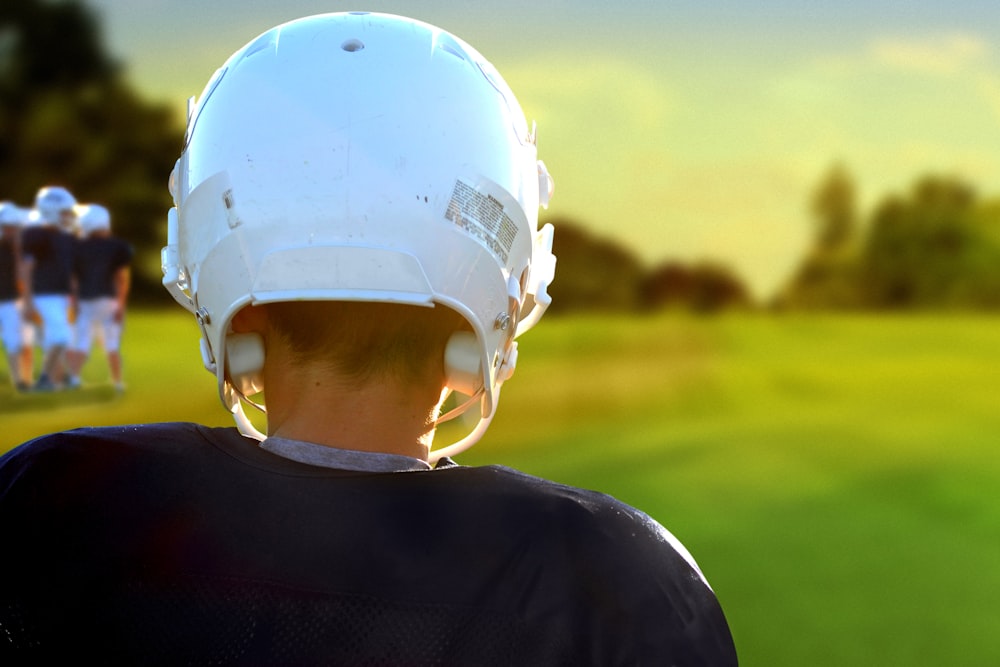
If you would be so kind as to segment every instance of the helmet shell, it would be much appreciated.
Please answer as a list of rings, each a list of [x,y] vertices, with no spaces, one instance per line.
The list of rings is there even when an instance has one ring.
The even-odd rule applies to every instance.
[[[227,390],[224,346],[233,314],[246,305],[291,300],[362,300],[451,307],[467,318],[477,336],[484,415],[494,409],[494,397],[528,293],[530,304],[545,303],[544,292],[555,262],[538,229],[538,207],[547,198],[550,181],[537,159],[534,137],[515,97],[497,71],[473,47],[437,27],[394,15],[353,12],[319,15],[293,21],[267,31],[228,58],[190,109],[184,150],[170,179],[175,208],[170,217],[168,244],[163,253],[164,283],[178,301],[200,317],[206,365],[218,374],[221,396],[230,408],[236,399]]]
[[[76,206],[78,224],[83,235],[86,236],[96,231],[110,231],[111,227],[110,211],[102,205],[93,203]]]
[[[63,186],[44,186],[37,191],[35,200],[33,213],[38,223],[53,225],[61,224],[63,212],[72,212],[77,204],[75,197]]]
[[[28,211],[9,201],[2,201],[0,204],[0,226],[21,227],[27,223],[29,215]]]

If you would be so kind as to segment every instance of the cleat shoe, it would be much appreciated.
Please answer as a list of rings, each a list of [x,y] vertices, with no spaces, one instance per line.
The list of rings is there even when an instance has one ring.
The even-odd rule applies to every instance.
[[[46,393],[56,391],[57,387],[44,373],[36,382],[33,388],[33,391]]]

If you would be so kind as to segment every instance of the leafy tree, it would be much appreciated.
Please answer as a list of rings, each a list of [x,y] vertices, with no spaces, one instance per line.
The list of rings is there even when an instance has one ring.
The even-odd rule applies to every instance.
[[[116,75],[119,68],[114,61],[105,55],[100,45],[98,26],[93,16],[81,5],[75,2],[52,3],[35,0],[20,0],[0,5],[0,97],[6,110],[21,108],[31,90],[73,87],[106,80]]]
[[[855,186],[852,178],[844,166],[838,164],[833,166],[814,192],[811,203],[815,226],[813,243],[789,284],[778,297],[777,304],[784,308],[796,308],[817,309],[858,307],[861,303],[857,267],[859,244],[858,218]]]
[[[752,307],[753,300],[745,285],[728,267],[709,261],[701,262],[691,266],[675,261],[667,261],[657,266],[645,276],[642,286],[642,303],[646,309],[679,308],[702,314],[713,313],[729,309],[744,309]]]
[[[996,231],[1000,225],[1000,211],[996,205],[980,205],[974,191],[969,185],[951,178],[929,176],[917,181],[908,197],[889,197],[876,209],[862,256],[861,276],[865,284],[867,302],[875,307],[896,309],[915,308],[1000,307],[1000,240]]]
[[[794,276],[777,301],[782,308],[862,308],[889,309],[1000,308],[1000,202],[981,202],[971,186],[955,178],[931,175],[916,180],[908,193],[888,196],[874,209],[863,235],[858,232],[853,213],[853,189],[843,170],[836,167],[818,189],[813,201],[817,224],[817,238]]]
[[[815,192],[812,201],[812,210],[816,224],[815,245],[816,250],[823,253],[837,253],[853,245],[857,238],[857,228],[858,218],[855,186],[852,178],[844,166],[838,163],[833,166]]]
[[[552,220],[555,230],[553,241],[553,251],[557,258],[556,278],[550,289],[553,301],[550,311],[554,313],[572,311],[633,311],[639,307],[640,287],[643,276],[643,268],[637,257],[629,250],[609,239],[597,236],[582,226],[567,219]]]

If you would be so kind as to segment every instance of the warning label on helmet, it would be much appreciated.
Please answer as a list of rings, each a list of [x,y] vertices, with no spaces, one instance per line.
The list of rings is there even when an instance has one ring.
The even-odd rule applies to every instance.
[[[510,250],[518,233],[517,225],[505,210],[503,203],[493,196],[483,193],[463,181],[457,180],[446,213],[446,218],[450,220],[486,245],[498,258],[503,264],[507,263]]]

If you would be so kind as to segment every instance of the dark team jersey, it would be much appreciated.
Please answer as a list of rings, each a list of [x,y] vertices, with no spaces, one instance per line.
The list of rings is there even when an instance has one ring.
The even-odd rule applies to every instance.
[[[77,241],[74,266],[74,271],[77,278],[78,298],[83,299],[90,299],[116,296],[114,277],[118,270],[128,265],[133,255],[133,250],[130,244],[122,239],[111,236],[92,236]]]
[[[22,254],[35,260],[32,275],[32,292],[37,295],[48,295],[53,294],[66,295],[71,292],[71,279],[73,267],[75,237],[53,226],[35,226],[25,228],[22,235]]]
[[[434,470],[386,473],[354,472],[311,466],[273,455],[233,430],[178,423],[69,431],[27,443],[0,458],[0,519],[5,543],[0,552],[0,658],[64,652],[118,664],[533,665],[736,665],[731,634],[714,594],[660,525],[644,514],[603,494],[560,485],[499,466],[465,467],[446,461]]]
[[[0,301],[8,301],[17,299],[19,295],[17,287],[16,262],[14,240],[5,236],[0,236]]]

